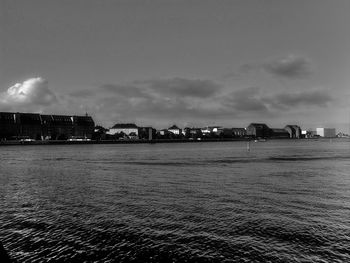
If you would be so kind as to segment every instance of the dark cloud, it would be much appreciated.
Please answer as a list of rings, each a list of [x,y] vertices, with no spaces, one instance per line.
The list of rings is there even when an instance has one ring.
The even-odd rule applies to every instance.
[[[221,104],[217,96],[221,90],[221,85],[213,81],[205,80],[178,78],[171,78],[169,79],[155,79],[151,80],[135,81],[125,85],[120,85],[112,84],[104,85],[99,88],[100,93],[99,98],[95,98],[95,104],[99,106],[99,113],[107,112],[118,113],[113,115],[116,121],[130,121],[153,120],[153,122],[162,123],[172,120],[177,122],[184,121],[188,122],[197,119],[214,119],[219,118],[225,113],[225,109]]]
[[[308,58],[299,56],[291,55],[288,56],[284,58],[275,60],[265,63],[261,66],[264,70],[276,76],[277,76],[294,79],[292,78],[303,78],[310,75],[312,72],[312,67],[311,62]]]
[[[271,98],[266,99],[272,106],[285,108],[303,105],[304,106],[313,106],[324,107],[328,105],[333,99],[331,95],[328,92],[319,90],[313,90],[315,91],[310,91],[295,93],[285,93],[279,94]]]
[[[194,80],[181,78],[163,79],[131,82],[125,85],[115,84],[107,84],[94,89],[89,89],[72,92],[68,95],[60,94],[56,95],[49,89],[47,81],[40,78],[35,78],[15,85],[0,95],[0,105],[2,110],[7,110],[62,113],[67,114],[82,114],[86,112],[93,114],[97,122],[104,124],[111,124],[118,121],[131,121],[147,125],[163,125],[168,122],[187,123],[193,123],[197,121],[201,123],[224,120],[240,119],[244,120],[276,116],[283,112],[289,111],[295,107],[325,107],[333,100],[332,96],[325,91],[318,90],[299,92],[282,93],[268,96],[261,87],[252,87],[234,90],[229,93],[218,82],[207,80]]]
[[[170,79],[160,79],[150,80],[139,82],[140,84],[144,84],[149,89],[159,94],[169,96],[177,96],[199,98],[207,98],[212,96],[218,93],[221,89],[221,85],[210,80],[191,79],[177,78],[172,78]]]
[[[310,59],[306,57],[294,55],[290,55],[285,57],[267,61],[263,63],[249,63],[241,65],[236,72],[232,72],[223,76],[225,78],[239,78],[247,74],[256,73],[266,72],[275,76],[291,79],[305,78],[313,73],[313,67],[312,63]]]
[[[254,112],[267,112],[268,110],[261,97],[260,92],[260,88],[256,87],[252,87],[248,88],[237,90],[227,95],[224,100],[224,105],[225,105],[232,108],[237,111]]]
[[[108,92],[119,96],[132,97],[149,97],[147,90],[137,85],[131,84],[126,85],[110,84],[106,84],[100,87],[100,89],[101,92]]]

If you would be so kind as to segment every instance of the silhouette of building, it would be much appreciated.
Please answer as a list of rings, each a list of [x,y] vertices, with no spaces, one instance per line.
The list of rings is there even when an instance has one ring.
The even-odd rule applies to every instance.
[[[86,115],[84,116],[75,116],[71,117],[71,118],[73,122],[73,136],[77,137],[90,138],[91,138],[94,131],[95,125],[93,120],[92,117]]]
[[[183,135],[187,138],[202,138],[203,135],[202,132],[201,128],[197,128],[191,127],[193,128],[187,127],[185,129],[184,127]]]
[[[146,140],[151,140],[155,139],[156,135],[156,130],[151,127],[138,127],[138,133],[139,139]]]
[[[232,128],[233,137],[245,137],[247,134],[247,132],[245,128]]]
[[[273,138],[290,138],[290,136],[289,132],[284,129],[278,128],[273,128],[271,129],[270,130],[270,137]]]
[[[39,140],[41,140],[43,136],[42,131],[41,117],[40,114],[30,113],[19,113],[21,114],[17,114],[18,118],[19,130],[19,136],[22,137],[28,137],[32,139]]]
[[[262,123],[251,123],[246,129],[247,135],[252,137],[261,138],[267,138],[271,136],[271,130],[266,124]]]
[[[33,113],[12,113],[0,112],[0,139],[4,140],[19,139],[28,139],[43,140],[47,139],[56,140],[65,140],[74,136],[91,139],[95,125],[91,116],[77,116],[55,115],[44,115]]]
[[[0,112],[0,138],[3,139],[9,139],[19,135],[19,128],[18,121],[16,117],[16,113]]]
[[[68,116],[60,115],[43,115],[41,116],[42,120],[42,124],[43,128],[44,139],[50,139],[54,140],[67,139],[73,136],[73,127],[74,125],[72,117]]]
[[[296,125],[286,125],[284,129],[289,133],[289,137],[292,138],[301,138],[302,136],[302,132],[300,127]]]

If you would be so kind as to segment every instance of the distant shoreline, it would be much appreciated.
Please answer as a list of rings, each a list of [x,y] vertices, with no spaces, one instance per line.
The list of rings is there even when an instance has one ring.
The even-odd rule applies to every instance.
[[[69,141],[63,140],[33,141],[1,141],[0,146],[17,146],[21,145],[25,146],[32,145],[85,145],[108,144],[147,144],[170,143],[191,143],[214,142],[249,141],[254,142],[254,139],[248,138],[219,138],[217,139],[204,139],[200,140],[178,139],[166,139],[144,140],[101,140],[97,141],[93,140],[87,141]],[[283,141],[289,140],[293,141],[298,140],[327,140],[350,139],[348,138],[306,138],[301,139],[289,138],[268,138],[267,141],[272,140],[285,140]]]

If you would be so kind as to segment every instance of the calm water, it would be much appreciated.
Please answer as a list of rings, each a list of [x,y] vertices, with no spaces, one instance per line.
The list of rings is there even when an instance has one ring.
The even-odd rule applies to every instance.
[[[11,256],[19,262],[63,262],[267,262],[350,262],[350,142],[342,140],[301,141],[274,141],[251,143],[251,151],[247,152],[245,142],[132,145],[31,146],[0,147],[0,240]]]

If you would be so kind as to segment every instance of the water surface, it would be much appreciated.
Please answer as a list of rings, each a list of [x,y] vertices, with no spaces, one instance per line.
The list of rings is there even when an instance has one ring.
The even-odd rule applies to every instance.
[[[0,240],[12,258],[20,262],[50,261],[55,262],[222,262],[350,262],[350,142],[343,140],[291,140],[277,141],[252,143],[248,153],[246,142],[236,142],[123,145],[81,145],[13,146],[0,148]]]

